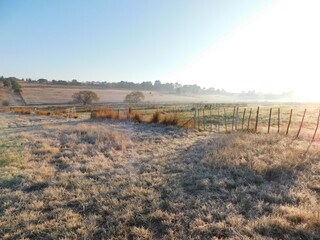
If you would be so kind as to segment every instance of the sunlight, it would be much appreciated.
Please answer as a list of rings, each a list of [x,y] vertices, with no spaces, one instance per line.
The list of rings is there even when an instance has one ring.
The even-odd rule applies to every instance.
[[[252,19],[246,24],[240,27],[228,35],[224,37],[209,50],[197,59],[190,65],[171,75],[168,80],[172,80],[185,82],[197,80],[197,84],[201,84],[208,87],[212,86],[232,91],[254,90],[258,91],[279,93],[292,90],[296,92],[299,97],[308,100],[320,100],[320,96],[315,89],[320,78],[320,72],[319,68],[320,64],[320,34],[319,29],[320,15],[317,13],[320,8],[320,1],[312,0],[303,1],[295,0],[283,0]]]

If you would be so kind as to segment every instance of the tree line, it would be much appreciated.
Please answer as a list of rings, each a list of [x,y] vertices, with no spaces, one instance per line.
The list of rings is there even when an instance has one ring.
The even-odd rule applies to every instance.
[[[14,77],[4,78],[3,76],[1,77],[0,78],[0,82],[2,82],[5,88],[6,87],[12,89],[15,93],[19,93],[23,91],[22,90],[20,83],[19,85],[19,79],[18,79]]]
[[[42,78],[35,80],[30,78],[22,79],[13,78],[19,81],[23,81],[29,83],[35,83],[55,85],[78,86],[86,86],[96,88],[123,89],[155,91],[161,91],[178,94],[227,94],[227,92],[223,89],[208,88],[208,89],[203,88],[195,84],[185,85],[178,83],[162,83],[159,79],[153,82],[149,81],[145,81],[140,83],[129,82],[125,81],[115,82],[99,82],[95,81],[79,82],[78,80],[74,79],[70,81],[62,80],[50,80]]]

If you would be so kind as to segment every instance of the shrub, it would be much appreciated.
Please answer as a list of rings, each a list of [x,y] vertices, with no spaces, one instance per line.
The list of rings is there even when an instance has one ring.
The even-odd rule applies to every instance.
[[[157,112],[154,112],[149,122],[150,123],[161,123],[161,112],[159,111],[155,111]]]
[[[2,106],[9,106],[9,104],[10,104],[8,100],[3,100],[2,102]]]

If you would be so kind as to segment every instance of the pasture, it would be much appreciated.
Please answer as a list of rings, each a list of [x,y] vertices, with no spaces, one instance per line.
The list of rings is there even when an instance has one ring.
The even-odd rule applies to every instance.
[[[126,120],[121,121],[110,119],[99,120],[89,119],[86,113],[76,119],[32,114],[0,113],[1,148],[0,161],[0,239],[319,239],[320,235],[319,172],[319,143],[318,139],[311,144],[308,138],[302,137],[293,140],[293,135],[277,134],[274,130],[267,135],[262,128],[259,133],[236,131],[225,133],[221,122],[221,132],[201,131],[194,129],[159,124],[137,123]],[[233,114],[231,106],[227,112]]]

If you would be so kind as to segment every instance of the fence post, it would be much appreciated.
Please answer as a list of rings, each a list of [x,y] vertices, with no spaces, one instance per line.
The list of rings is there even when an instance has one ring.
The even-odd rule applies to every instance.
[[[235,107],[236,109],[235,105],[233,111],[232,125],[232,132],[234,129],[234,122],[235,118],[234,120],[235,116]]]
[[[299,136],[300,132],[302,128],[303,122],[305,117],[306,111],[306,110],[305,108],[303,115],[301,123],[296,137],[297,139]]]
[[[194,129],[196,129],[196,110],[195,108],[194,115]]]
[[[200,110],[198,108],[198,130],[200,130]]]
[[[210,122],[209,120],[210,124],[210,131],[211,133],[213,129],[212,128],[212,106],[210,103],[210,117],[209,118]]]
[[[272,108],[270,108],[269,118],[268,125],[268,135],[270,131],[271,118],[272,114]]]
[[[239,107],[237,107],[236,110],[236,116],[235,127],[235,131],[239,130],[238,129],[238,125],[239,113]]]
[[[249,116],[248,119],[247,130],[249,131],[250,126],[250,122],[252,113],[252,108],[250,108]]]
[[[278,133],[280,133],[280,108],[278,108]]]
[[[243,116],[242,121],[242,131],[244,126],[244,121],[246,110],[246,108],[244,108]]]
[[[259,115],[259,105],[257,109],[256,121],[255,128],[255,132],[257,132],[258,125]]]
[[[286,135],[288,135],[289,131],[290,123],[291,125],[292,115],[293,109],[291,109],[290,114],[289,120],[287,128]]]
[[[218,134],[220,131],[220,110],[218,106],[218,118],[217,122],[218,130]]]
[[[206,130],[206,126],[205,115],[205,108],[203,108],[203,126],[204,130]]]
[[[224,107],[224,114],[225,128],[226,133],[227,131],[227,126],[226,115],[226,111]]]
[[[320,118],[320,109],[319,112],[317,122],[316,128],[312,139],[312,143],[314,140],[318,129]]]

